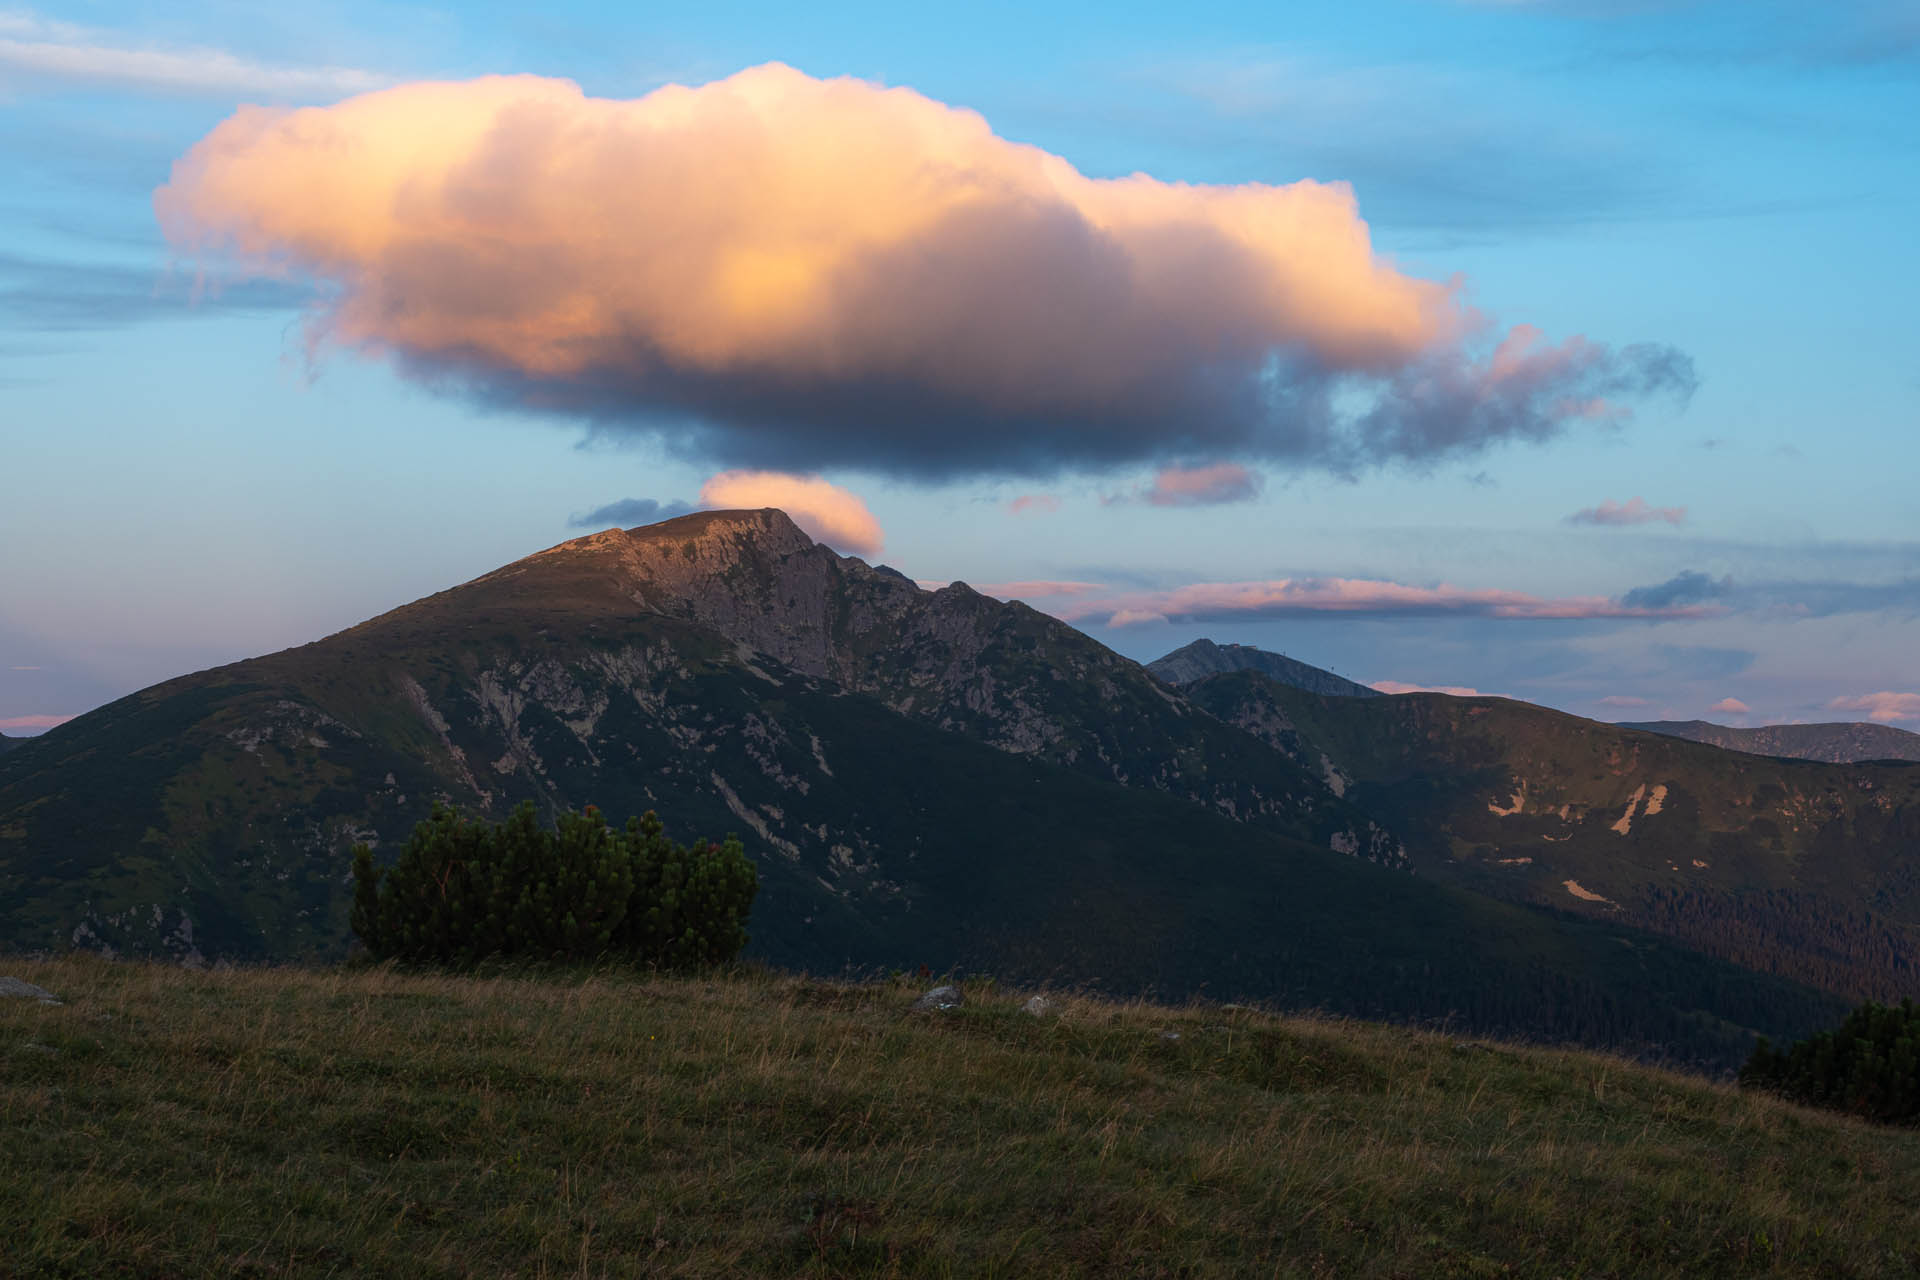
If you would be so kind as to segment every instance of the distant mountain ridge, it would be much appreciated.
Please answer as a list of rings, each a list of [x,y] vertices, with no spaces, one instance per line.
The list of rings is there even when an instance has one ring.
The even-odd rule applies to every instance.
[[[0,733],[0,755],[21,745],[23,740],[9,737],[3,733]]]
[[[1326,696],[1349,697],[1382,697],[1378,690],[1275,652],[1238,644],[1222,645],[1204,637],[1146,664],[1147,670],[1163,681],[1176,686],[1190,685],[1214,675],[1252,669],[1287,686]]]
[[[1510,699],[1410,694],[1363,700],[1318,696],[1245,670],[1211,677],[1185,689],[1194,701],[1322,772],[1336,790],[1404,842],[1412,872],[1495,896],[1611,919],[1663,934],[1745,966],[1794,977],[1852,997],[1892,1001],[1920,992],[1920,763],[1832,764],[1750,754],[1589,720]]]
[[[1875,760],[1920,761],[1920,735],[1886,725],[1868,722],[1846,722],[1737,728],[1699,720],[1622,723],[1621,727],[1670,736],[1752,754],[1795,758],[1831,763],[1851,763]]]

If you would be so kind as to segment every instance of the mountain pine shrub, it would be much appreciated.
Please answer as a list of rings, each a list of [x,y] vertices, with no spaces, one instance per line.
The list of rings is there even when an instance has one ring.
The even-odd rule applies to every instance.
[[[1762,1037],[1739,1077],[1743,1086],[1763,1089],[1796,1101],[1843,1111],[1885,1123],[1920,1124],[1920,1007],[1905,999],[1897,1008],[1868,1003],[1853,1011],[1839,1028],[1800,1040],[1781,1053]]]
[[[596,808],[561,815],[553,831],[540,827],[530,800],[498,824],[470,821],[451,808],[436,806],[431,818],[418,824],[392,867],[376,868],[368,845],[354,847],[355,898],[350,924],[375,958],[464,967],[492,958],[574,961],[617,957],[662,967],[683,968],[729,962],[747,944],[746,919],[758,886],[756,872],[737,839],[682,845],[666,837],[661,820],[651,811],[617,830],[608,826]]]

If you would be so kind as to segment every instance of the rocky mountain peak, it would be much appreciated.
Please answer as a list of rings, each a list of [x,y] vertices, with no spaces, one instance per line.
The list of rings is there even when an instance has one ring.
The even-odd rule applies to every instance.
[[[623,531],[633,546],[672,546],[691,559],[717,559],[763,556],[779,557],[809,551],[819,545],[780,508],[702,511]]]
[[[1234,644],[1220,645],[1204,637],[1147,664],[1147,670],[1164,682],[1178,686],[1191,684],[1207,677],[1240,670],[1255,670],[1286,685],[1322,695],[1353,697],[1379,697],[1378,691],[1320,668],[1282,655],[1247,645]]]

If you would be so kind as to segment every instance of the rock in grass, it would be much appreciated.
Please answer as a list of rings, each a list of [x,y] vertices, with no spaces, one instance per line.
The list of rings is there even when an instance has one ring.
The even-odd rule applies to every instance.
[[[964,1004],[964,997],[959,988],[949,985],[942,985],[928,990],[914,1002],[912,1008],[917,1011],[944,1011],[959,1007]]]
[[[1057,1003],[1052,999],[1043,995],[1035,995],[1026,1001],[1022,1006],[1023,1012],[1035,1017],[1045,1017],[1057,1011]]]
[[[12,997],[36,999],[47,1004],[58,1004],[62,1003],[53,993],[35,985],[10,976],[2,976],[0,980],[0,997]]]

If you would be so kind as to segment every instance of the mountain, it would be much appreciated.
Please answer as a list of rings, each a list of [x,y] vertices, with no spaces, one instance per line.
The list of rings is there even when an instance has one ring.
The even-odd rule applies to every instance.
[[[1593,721],[1506,699],[1413,694],[1360,701],[1307,694],[1250,671],[1211,677],[1186,689],[1193,701],[1322,771],[1336,789],[1404,842],[1415,873],[1508,900],[1548,905],[1649,930],[1738,963],[1858,998],[1894,1000],[1920,992],[1920,765],[1899,763],[1832,765],[1752,755]]]
[[[22,740],[8,737],[4,733],[0,733],[0,755],[22,745]]]
[[[1208,639],[1199,639],[1148,664],[1146,669],[1165,682],[1177,686],[1189,685],[1209,676],[1252,669],[1285,685],[1323,695],[1372,698],[1383,696],[1377,690],[1280,654],[1240,644],[1219,645]]]
[[[526,797],[558,806],[657,807],[685,830],[740,830],[807,886],[831,888],[822,922],[908,910],[916,898],[889,859],[978,837],[935,766],[979,778],[1003,814],[1039,805],[1034,777],[1072,775],[1196,803],[1270,835],[1391,862],[1398,848],[1305,768],[1197,709],[1132,663],[1051,617],[953,585],[936,592],[813,543],[779,511],[713,512],[573,540],[314,644],[169,682],[72,721],[0,777],[0,859],[34,876],[0,888],[0,916],[35,945],[72,941],[194,955],[296,953],[344,941],[337,862],[356,839],[391,845],[439,798],[494,816]],[[197,886],[190,910],[173,901],[181,883]]]
[[[1697,720],[1624,723],[1620,727],[1676,737],[1752,754],[1787,757],[1832,763],[1851,763],[1880,760],[1920,761],[1920,735],[1883,724],[1852,722],[1769,726],[1742,729]]]
[[[1791,979],[1751,973],[1610,919],[1583,919],[1404,873],[1400,839],[1327,782],[1327,770],[1221,718],[1065,624],[956,584],[935,592],[814,544],[777,511],[711,513],[573,540],[315,643],[171,681],[86,714],[0,762],[0,947],[97,949],[199,960],[338,956],[348,940],[348,849],[358,840],[390,852],[437,799],[495,817],[528,798],[548,812],[594,803],[615,816],[657,807],[680,838],[739,831],[762,872],[750,955],[817,972],[925,966],[1179,998],[1196,992],[1594,1044],[1724,1066],[1741,1058],[1755,1033],[1795,1036],[1837,1017],[1842,1002]]]

